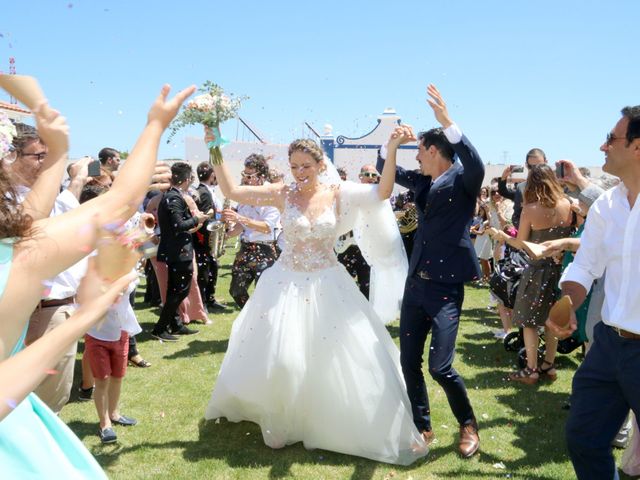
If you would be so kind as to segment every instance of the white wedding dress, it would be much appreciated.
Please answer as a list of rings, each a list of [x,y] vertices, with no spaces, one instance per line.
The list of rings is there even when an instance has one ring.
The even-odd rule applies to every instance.
[[[318,448],[406,466],[427,453],[428,449],[412,420],[411,409],[399,363],[399,352],[383,323],[342,265],[338,263],[333,248],[339,234],[351,228],[354,211],[381,203],[375,190],[358,185],[350,188],[341,187],[336,200],[315,219],[305,217],[297,207],[287,201],[282,215],[284,250],[276,263],[264,272],[252,296],[234,322],[228,348],[205,414],[206,420],[224,417],[233,422],[248,420],[260,425],[265,443],[273,449],[302,441],[307,449]]]

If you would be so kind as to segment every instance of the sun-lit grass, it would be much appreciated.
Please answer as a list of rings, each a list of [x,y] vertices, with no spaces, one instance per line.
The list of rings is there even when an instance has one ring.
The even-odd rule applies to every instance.
[[[531,387],[508,384],[502,377],[515,366],[515,354],[506,351],[491,333],[499,324],[496,314],[487,310],[488,290],[468,285],[458,341],[455,366],[464,378],[481,428],[481,453],[465,461],[457,455],[458,428],[441,389],[433,380],[427,379],[437,440],[427,458],[409,467],[399,467],[320,450],[308,451],[299,444],[275,451],[265,446],[258,427],[252,423],[204,422],[203,413],[225,352],[232,323],[237,313],[211,315],[214,325],[198,326],[200,333],[173,343],[161,343],[152,339],[147,332],[157,320],[159,309],[138,305],[137,314],[144,331],[137,337],[141,354],[154,365],[147,369],[129,368],[125,379],[121,403],[121,413],[136,417],[140,423],[133,428],[117,427],[118,445],[102,446],[97,436],[97,417],[92,403],[79,403],[74,396],[61,415],[88,447],[111,478],[127,480],[149,478],[185,479],[434,479],[438,478],[491,479],[497,478],[558,479],[575,478],[564,444],[564,423],[567,413],[561,408],[567,400],[572,375],[580,361],[580,353],[558,356],[559,378],[554,384],[544,383]],[[218,299],[232,305],[228,290],[231,257],[226,255],[220,273]],[[398,323],[388,328],[397,343]],[[80,367],[78,361],[76,372],[77,385]],[[136,299],[142,302],[141,288]]]

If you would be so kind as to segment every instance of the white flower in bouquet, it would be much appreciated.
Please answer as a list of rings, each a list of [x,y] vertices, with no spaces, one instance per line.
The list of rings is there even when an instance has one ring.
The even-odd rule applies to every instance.
[[[225,94],[222,88],[213,82],[206,81],[200,89],[203,93],[195,97],[184,106],[182,111],[170,125],[171,131],[167,142],[169,143],[178,130],[188,125],[201,124],[212,129],[215,135],[216,139],[208,144],[210,152],[210,161],[215,164],[223,163],[220,147],[228,142],[220,134],[219,128],[220,124],[230,119],[235,118],[243,100],[249,97],[237,97]]]

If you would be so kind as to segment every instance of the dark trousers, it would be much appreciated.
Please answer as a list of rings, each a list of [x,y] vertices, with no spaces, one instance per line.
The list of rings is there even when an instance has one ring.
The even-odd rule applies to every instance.
[[[344,265],[351,276],[355,278],[359,288],[362,293],[367,299],[369,298],[370,284],[370,267],[364,258],[358,246],[354,245],[351,245],[342,253],[337,256],[339,262]]]
[[[215,301],[215,292],[218,275],[218,264],[217,259],[213,258],[208,248],[204,250],[200,249],[195,249],[196,262],[198,267],[198,272],[197,281],[203,302],[206,304]]]
[[[241,308],[245,305],[249,298],[248,290],[254,279],[257,283],[262,272],[274,264],[277,258],[275,243],[271,244],[267,244],[247,242],[242,242],[240,250],[237,254],[232,269],[232,278],[230,286],[230,294],[238,306]]]
[[[464,296],[464,283],[447,284],[426,280],[413,276],[407,279],[401,311],[400,324],[400,342],[401,364],[412,409],[414,422],[419,430],[431,430],[430,406],[422,370],[423,356],[427,336],[431,331],[431,340],[428,359],[429,373],[443,387],[451,409],[460,425],[471,423],[475,418],[463,380],[452,366],[460,314]]]
[[[170,330],[177,331],[182,327],[182,323],[177,313],[178,305],[188,296],[193,273],[193,264],[191,260],[188,262],[167,262],[168,270],[168,280],[166,301],[158,321],[153,330],[153,334],[159,334]]]
[[[146,288],[144,296],[144,302],[153,305],[159,305],[161,302],[161,298],[160,291],[157,279],[150,259],[146,259],[145,262],[144,270],[146,277]]]
[[[601,322],[594,327],[594,343],[574,376],[571,398],[571,405],[565,431],[569,453],[578,479],[612,479],[617,472],[612,451],[612,442],[626,418],[630,408],[640,419],[640,340],[622,338],[610,327]]]

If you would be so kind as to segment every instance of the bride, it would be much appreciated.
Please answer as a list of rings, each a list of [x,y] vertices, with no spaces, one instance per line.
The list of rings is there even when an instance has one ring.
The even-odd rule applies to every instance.
[[[206,420],[224,417],[233,422],[248,420],[260,425],[265,443],[274,449],[301,441],[307,449],[319,448],[389,463],[408,465],[429,452],[426,443],[414,425],[399,362],[399,351],[384,326],[384,320],[360,292],[346,270],[337,260],[333,247],[338,236],[358,226],[376,231],[362,236],[362,243],[370,254],[392,259],[392,248],[403,248],[390,210],[394,232],[373,226],[387,206],[394,182],[395,165],[387,161],[379,185],[364,185],[345,182],[331,185],[321,181],[327,167],[321,148],[310,139],[291,142],[288,152],[294,183],[287,185],[237,186],[224,163],[213,168],[224,196],[243,204],[277,206],[282,212],[284,247],[278,262],[264,272],[251,298],[234,322],[227,352],[205,413]],[[389,142],[406,143],[415,138],[409,127],[399,126],[392,135]],[[206,141],[214,137],[208,129]]]

